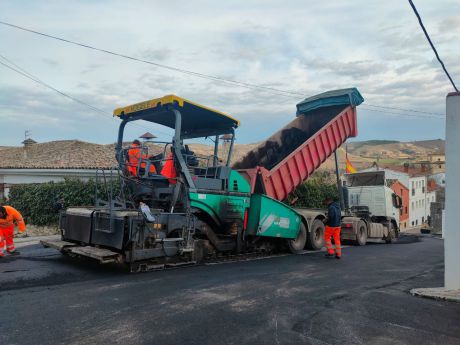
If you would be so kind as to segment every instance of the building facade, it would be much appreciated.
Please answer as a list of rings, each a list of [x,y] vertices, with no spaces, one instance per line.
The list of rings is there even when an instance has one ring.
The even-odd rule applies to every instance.
[[[395,194],[399,196],[401,198],[402,202],[402,206],[400,210],[400,229],[404,229],[408,227],[410,227],[409,218],[409,189],[399,181],[397,180],[391,184],[391,188]]]

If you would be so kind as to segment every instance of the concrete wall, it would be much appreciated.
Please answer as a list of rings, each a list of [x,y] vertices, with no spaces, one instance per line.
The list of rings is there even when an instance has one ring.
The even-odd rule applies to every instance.
[[[458,222],[460,211],[460,180],[458,176],[460,168],[460,92],[448,94],[446,101],[446,181],[445,230],[444,235],[445,241],[444,245],[445,251],[445,289],[460,289],[460,228]]]
[[[444,204],[440,202],[434,202],[430,204],[431,221],[430,224],[436,233],[440,233],[442,231],[443,225],[443,221],[442,217]]]

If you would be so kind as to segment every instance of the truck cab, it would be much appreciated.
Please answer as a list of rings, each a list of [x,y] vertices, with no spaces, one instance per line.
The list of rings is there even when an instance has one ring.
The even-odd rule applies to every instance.
[[[350,239],[354,240],[361,245],[369,238],[379,238],[391,242],[394,238],[398,237],[399,231],[399,226],[400,210],[402,206],[402,201],[400,197],[394,193],[385,177],[385,171],[373,171],[371,172],[365,172],[349,174],[345,175],[344,195],[345,203],[345,216],[343,220],[342,231],[344,239]]]

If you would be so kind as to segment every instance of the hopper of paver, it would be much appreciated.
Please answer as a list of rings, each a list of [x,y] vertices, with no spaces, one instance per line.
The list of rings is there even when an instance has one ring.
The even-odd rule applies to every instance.
[[[313,172],[349,138],[357,136],[357,129],[356,106],[361,104],[364,100],[356,88],[351,88],[326,92],[306,99],[297,105],[297,117],[287,125],[248,153],[239,161],[233,165],[251,184],[251,192],[265,194],[277,200],[284,200],[299,185],[310,176]]]

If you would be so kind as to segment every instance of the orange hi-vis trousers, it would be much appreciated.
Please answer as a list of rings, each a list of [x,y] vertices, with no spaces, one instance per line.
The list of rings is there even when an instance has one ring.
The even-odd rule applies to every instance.
[[[334,253],[334,249],[331,242],[331,237],[333,237],[335,246],[335,254],[339,257],[341,257],[341,250],[340,235],[341,227],[332,227],[326,226],[325,229],[325,242],[327,250],[328,253],[333,255]]]
[[[12,252],[15,249],[13,240],[14,234],[14,225],[10,227],[0,227],[0,256],[4,256],[4,252],[5,244],[6,242],[6,248],[8,252]]]

